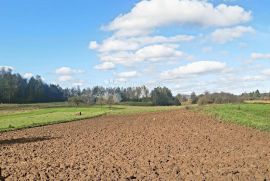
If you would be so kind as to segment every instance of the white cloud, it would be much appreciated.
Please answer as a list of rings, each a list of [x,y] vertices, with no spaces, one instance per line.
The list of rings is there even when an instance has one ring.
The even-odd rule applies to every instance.
[[[58,79],[59,81],[64,82],[72,80],[72,76],[68,75],[61,75],[63,76],[59,76]]]
[[[194,38],[194,36],[188,35],[178,35],[169,37],[161,36],[145,36],[141,37],[123,38],[111,37],[107,39],[106,39],[99,45],[98,43],[94,41],[90,42],[90,49],[95,49],[100,52],[122,51],[125,51],[136,50],[143,47],[144,46],[153,44],[166,43],[176,43],[192,41]]]
[[[164,43],[178,43],[191,41],[196,37],[189,35],[178,35],[169,37],[161,36],[148,36],[137,38],[132,38],[140,42],[141,43],[149,44]]]
[[[121,79],[125,79],[134,78],[140,75],[139,74],[137,71],[129,71],[127,72],[123,72],[116,74],[117,77]]]
[[[151,61],[161,60],[167,58],[177,58],[183,56],[183,53],[180,51],[176,50],[176,46],[166,45],[153,45],[142,48],[135,53],[135,55],[136,59],[141,60],[153,60]]]
[[[223,44],[227,42],[229,42],[241,37],[246,33],[254,33],[255,31],[252,27],[238,26],[230,28],[228,28],[218,29],[214,31],[211,35],[211,37],[214,42]]]
[[[13,71],[15,69],[11,66],[0,66],[0,70],[9,71],[9,70]]]
[[[56,74],[63,75],[69,75],[77,73],[81,73],[84,71],[77,69],[73,69],[70,67],[61,67],[55,70]]]
[[[266,59],[270,59],[270,54],[255,53],[254,53],[251,54],[251,59],[253,60]]]
[[[129,40],[121,39],[111,38],[107,38],[109,39],[104,40],[101,45],[99,45],[95,46],[97,48],[93,48],[94,46],[93,47],[92,45],[92,49],[96,49],[100,52],[120,51],[133,50],[139,48],[139,44],[136,42]]]
[[[26,79],[29,79],[34,76],[33,75],[32,73],[26,73],[22,75],[24,76],[23,77]]]
[[[110,62],[116,64],[130,65],[131,64],[135,61],[134,58],[134,54],[131,52],[121,51],[123,52],[119,52],[108,54],[102,54],[98,56],[100,56],[100,60],[104,62]]]
[[[161,73],[161,77],[164,79],[171,79],[184,78],[190,76],[206,74],[220,72],[225,70],[226,68],[226,64],[221,62],[215,61],[197,61],[199,62],[194,62],[186,65],[184,66],[179,67],[172,70],[164,71],[166,72]]]
[[[94,66],[95,69],[100,70],[111,70],[115,68],[115,65],[111,62],[103,62],[102,64]]]
[[[125,78],[119,78],[115,79],[115,82],[118,83],[122,83],[127,81],[127,79]]]
[[[177,49],[177,45],[168,45],[162,44],[164,45],[152,45],[144,47],[134,52],[126,51],[119,52],[106,54],[101,54],[100,57],[101,61],[105,62],[109,62],[117,64],[130,65],[136,62],[151,61],[169,60],[176,59],[182,57],[184,57],[184,53],[178,50]]]
[[[188,35],[176,35],[172,36],[154,35],[151,33],[158,28],[166,26],[175,26],[192,25],[204,27],[223,27],[232,26],[247,22],[251,20],[251,12],[246,10],[239,6],[232,6],[221,4],[216,6],[207,0],[141,0],[127,13],[120,15],[102,29],[112,32],[112,36],[99,43],[95,41],[91,41],[89,44],[89,48],[99,53],[99,58],[103,63],[94,67],[95,69],[104,70],[109,69],[106,67],[113,67],[112,64],[116,65],[121,64],[127,66],[140,62],[167,60],[178,60],[181,58],[190,59],[192,58],[179,50],[179,43],[188,42],[194,40],[196,36]],[[237,37],[242,35],[233,35],[233,39]],[[209,52],[211,50],[201,50]],[[103,64],[106,62],[111,62],[109,63]]]
[[[72,74],[73,72],[73,70],[69,67],[63,67],[56,69],[56,73],[62,75]]]
[[[109,31],[114,31],[116,36],[131,36],[146,35],[152,32],[156,28],[169,25],[176,24],[180,25],[187,24],[203,26],[211,26],[222,27],[235,25],[249,21],[251,18],[251,12],[245,11],[242,7],[238,6],[230,6],[223,4],[216,6],[205,0],[201,1],[202,0],[143,0],[138,2],[135,6],[129,13],[120,15],[111,22],[105,29]]]
[[[253,76],[244,76],[241,81],[260,81],[265,80],[265,76],[259,75],[255,75]],[[270,72],[269,70],[269,74],[270,76]]]
[[[78,74],[83,72],[83,71],[78,69],[74,69],[70,67],[61,67],[57,69],[56,68],[55,73],[59,75],[58,80],[58,81],[63,82],[73,81],[74,79],[75,74]]]
[[[114,73],[114,80],[118,82],[126,82],[135,77],[146,75],[146,82],[154,82],[151,86],[155,86],[163,84],[167,85],[178,81],[179,78],[193,78],[189,83],[193,84],[194,80],[208,78],[206,75],[214,75],[210,79],[212,80],[220,76],[227,74],[227,68],[225,63],[216,61],[203,61],[195,62],[199,58],[187,55],[182,51],[181,47],[190,48],[189,43],[185,47],[184,43],[188,42],[194,43],[192,47],[201,48],[196,45],[204,43],[202,36],[199,31],[193,31],[195,27],[202,31],[207,30],[217,29],[208,40],[214,39],[219,43],[224,43],[239,38],[246,33],[255,32],[252,27],[242,25],[252,19],[251,12],[239,6],[231,6],[223,4],[215,5],[208,0],[141,0],[128,12],[120,15],[103,28],[110,33],[111,36],[99,42],[93,41],[89,43],[89,48],[97,52],[101,63],[93,68],[100,70],[105,70],[116,67],[120,64],[128,67],[134,65],[141,68],[130,72],[125,70],[119,73]],[[179,63],[183,60],[193,60],[189,64],[170,70],[160,73],[160,71],[166,70],[167,63]],[[170,36],[163,34],[164,30],[159,29],[169,27],[180,30],[175,34]],[[150,74],[143,70],[152,66],[154,61],[160,61],[154,65],[163,67],[157,67],[156,72]],[[208,45],[203,44],[201,51],[207,53],[213,51],[213,48]],[[191,32],[198,32],[198,34],[180,35],[178,32],[186,31],[186,28],[191,28]],[[245,80],[258,79],[260,77],[244,77]],[[182,79],[181,84],[186,80],[192,79]],[[139,80],[134,78],[133,82]]]

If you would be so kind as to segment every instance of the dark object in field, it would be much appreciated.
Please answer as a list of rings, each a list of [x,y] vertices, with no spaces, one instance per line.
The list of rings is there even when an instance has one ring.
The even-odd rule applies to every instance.
[[[75,115],[80,116],[83,114],[80,112]]]
[[[45,136],[41,137],[31,137],[25,138],[25,137],[13,139],[0,140],[0,146],[5,145],[21,144],[31,143],[43,141],[54,139],[56,139],[56,138]]]
[[[2,176],[2,169],[0,167],[0,181],[5,181],[7,177],[8,179],[9,175],[7,176]]]

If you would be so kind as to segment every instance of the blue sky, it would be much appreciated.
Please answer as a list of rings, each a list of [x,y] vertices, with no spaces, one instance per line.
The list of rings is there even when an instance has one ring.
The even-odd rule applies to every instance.
[[[270,51],[269,47],[270,35],[269,10],[270,4],[269,0],[260,0],[260,4],[253,0],[159,0],[141,1],[137,0],[91,1],[87,0],[69,1],[60,0],[56,1],[50,0],[45,1],[29,0],[2,0],[0,4],[0,66],[9,66],[26,77],[39,74],[49,83],[57,83],[64,87],[70,87],[78,85],[82,87],[91,87],[95,85],[112,86],[127,86],[146,85],[151,88],[158,86],[167,86],[172,89],[174,93],[183,93],[211,91],[224,91],[236,93],[247,92],[258,89],[269,92],[270,60]]]

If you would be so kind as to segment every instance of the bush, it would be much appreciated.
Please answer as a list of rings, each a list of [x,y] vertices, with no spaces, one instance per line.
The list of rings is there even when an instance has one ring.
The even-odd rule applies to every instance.
[[[151,97],[153,105],[161,106],[178,105],[180,104],[178,100],[175,98],[173,96],[170,90],[166,87],[158,87],[154,89],[151,93]]]
[[[69,103],[74,104],[77,106],[79,106],[79,105],[84,103],[84,102],[83,98],[79,96],[74,96],[76,97],[70,97],[68,100]]]
[[[225,93],[221,92],[222,93],[216,93],[210,94],[208,93],[199,97],[198,102],[199,105],[214,104],[219,104],[234,103],[238,103],[243,102],[243,99],[235,95],[229,93]]]
[[[191,97],[191,102],[192,104],[196,104],[198,102],[198,98],[195,93],[196,92],[192,92],[191,96],[190,99]]]
[[[197,103],[199,104],[197,105],[203,105],[209,104],[213,103],[209,100],[210,99],[205,96],[203,96],[199,98]]]

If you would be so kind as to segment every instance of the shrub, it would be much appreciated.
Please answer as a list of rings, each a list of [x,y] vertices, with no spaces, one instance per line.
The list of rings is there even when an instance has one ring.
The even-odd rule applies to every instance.
[[[74,96],[76,97],[70,97],[68,100],[69,103],[74,104],[77,106],[80,106],[78,105],[84,103],[84,102],[83,98],[79,96]]]
[[[195,93],[196,92],[192,92],[191,97],[190,96],[191,102],[192,104],[196,104],[198,102],[198,98]]]
[[[175,98],[173,96],[170,90],[166,87],[158,87],[154,89],[151,93],[151,97],[153,105],[165,106],[174,105],[178,105],[180,104],[178,100]]]
[[[206,94],[199,97],[198,103],[199,105],[214,104],[219,104],[234,103],[238,103],[243,102],[243,100],[242,98],[235,95],[229,93],[225,93],[221,92],[221,93]]]

